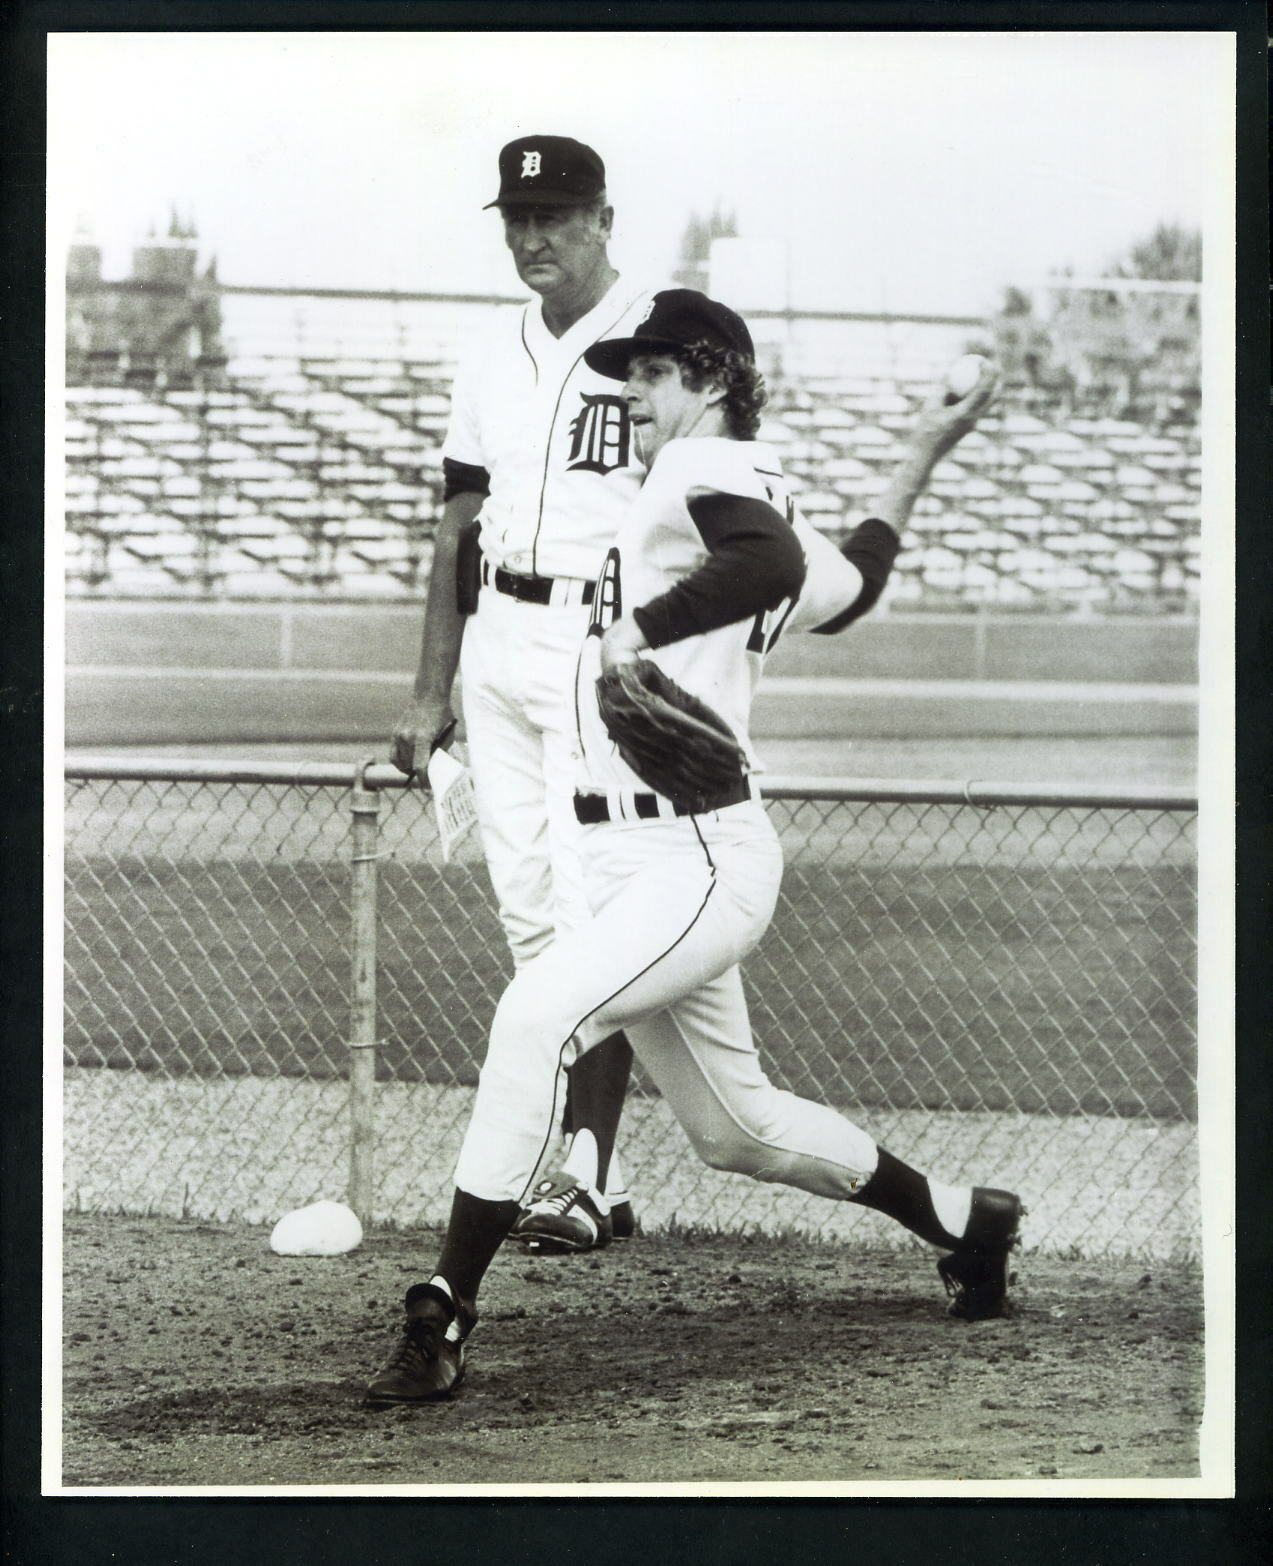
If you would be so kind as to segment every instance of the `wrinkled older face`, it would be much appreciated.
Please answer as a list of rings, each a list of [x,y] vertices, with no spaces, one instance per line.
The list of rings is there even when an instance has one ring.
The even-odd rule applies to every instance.
[[[606,249],[611,234],[613,215],[611,207],[594,208],[562,205],[510,205],[501,209],[506,241],[521,281],[542,296],[570,293],[584,287],[606,260]]]
[[[648,467],[666,442],[694,434],[720,434],[715,409],[721,398],[721,389],[709,383],[698,391],[685,385],[680,364],[673,356],[662,354],[640,354],[630,359],[623,394],[638,441],[643,462]]]

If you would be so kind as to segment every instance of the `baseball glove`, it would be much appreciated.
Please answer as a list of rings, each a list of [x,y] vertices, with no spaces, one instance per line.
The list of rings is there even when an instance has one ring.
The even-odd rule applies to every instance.
[[[690,811],[707,809],[705,802],[739,784],[748,771],[747,760],[728,724],[707,704],[683,689],[649,659],[639,659],[602,674],[595,684],[601,718],[622,759],[650,788]]]

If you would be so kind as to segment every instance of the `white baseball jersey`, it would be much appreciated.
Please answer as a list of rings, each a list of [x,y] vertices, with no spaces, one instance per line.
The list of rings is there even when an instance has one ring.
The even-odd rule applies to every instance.
[[[592,579],[644,472],[635,451],[627,407],[617,383],[587,368],[583,352],[601,338],[630,335],[649,309],[651,293],[619,278],[600,302],[558,339],[545,327],[539,298],[516,310],[502,311],[476,352],[462,361],[453,385],[451,417],[443,457],[487,471],[492,489],[481,510],[481,549],[490,564],[521,574]]]
[[[806,577],[798,600],[782,629],[784,633],[812,631],[841,615],[855,603],[864,586],[861,572],[840,550],[797,511],[792,519],[806,558]]]
[[[817,559],[820,579],[803,587],[799,602],[788,599],[754,617],[645,653],[684,689],[704,700],[729,724],[753,767],[756,760],[748,732],[751,703],[766,655],[799,608],[805,629],[821,624],[855,600],[863,582],[857,569],[795,512],[776,450],[768,444],[717,437],[670,440],[661,450],[617,533],[594,603],[590,631],[580,656],[576,679],[576,707],[579,730],[579,790],[600,792],[615,788],[646,788],[622,759],[602,724],[593,690],[600,671],[600,635],[613,620],[665,592],[705,562],[709,553],[688,507],[689,497],[707,490],[764,501],[789,517],[807,554]]]

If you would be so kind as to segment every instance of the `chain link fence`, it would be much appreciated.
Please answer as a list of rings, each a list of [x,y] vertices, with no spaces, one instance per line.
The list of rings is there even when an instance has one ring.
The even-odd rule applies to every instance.
[[[428,800],[386,766],[85,761],[67,766],[63,1172],[67,1207],[266,1222],[317,1197],[344,1198],[379,1222],[442,1222],[491,1014],[510,967],[475,833],[444,864]],[[761,1055],[777,1084],[836,1105],[904,1159],[944,1179],[1011,1186],[1026,1197],[1026,1244],[1062,1253],[1195,1259],[1199,1253],[1195,1092],[1196,803],[1185,793],[773,780],[765,790],[788,864],[777,916],[744,970]],[[621,1126],[619,1148],[644,1223],[795,1232],[893,1245],[913,1242],[877,1214],[704,1168],[639,1068]]]

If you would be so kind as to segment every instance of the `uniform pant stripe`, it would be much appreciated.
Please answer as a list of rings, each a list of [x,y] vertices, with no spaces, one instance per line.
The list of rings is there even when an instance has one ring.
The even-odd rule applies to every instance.
[[[608,1005],[659,963],[671,955],[689,935],[701,918],[716,888],[715,871],[713,866],[712,876],[700,905],[686,926],[671,943],[615,990],[605,997],[578,1019],[558,1048],[554,1073],[553,1108],[545,1135],[538,1154],[517,1200],[523,1205],[533,1183],[535,1173],[552,1139],[557,1117],[556,1108],[559,1078],[566,1051],[571,1041],[589,1019]],[[616,1027],[622,1026],[627,1019],[616,1021]]]

